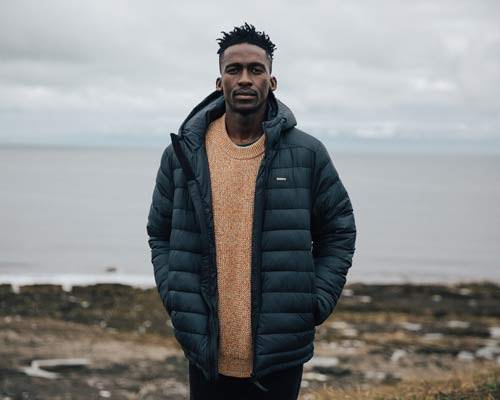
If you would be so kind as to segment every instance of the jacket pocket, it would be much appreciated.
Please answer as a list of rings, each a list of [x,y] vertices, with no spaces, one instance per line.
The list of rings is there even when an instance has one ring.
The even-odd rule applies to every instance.
[[[174,297],[175,291],[171,290],[170,289],[167,293],[167,298],[166,305],[167,311],[170,317],[172,314],[172,312],[174,308]]]
[[[313,315],[315,315],[317,307],[317,297],[315,281],[315,276],[313,272],[311,279],[312,283],[311,299],[312,303],[311,311],[312,310]]]
[[[312,265],[311,282],[311,300],[312,304],[311,311],[313,315],[315,322],[315,324],[318,318],[317,316],[318,312],[318,297],[316,283],[316,278],[314,262],[314,258],[311,250],[310,253],[311,261]]]

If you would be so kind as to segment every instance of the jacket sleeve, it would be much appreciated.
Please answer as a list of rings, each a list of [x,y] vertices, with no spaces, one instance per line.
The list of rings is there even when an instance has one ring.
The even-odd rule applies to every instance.
[[[333,311],[339,299],[346,280],[347,271],[351,266],[355,248],[356,230],[354,215],[350,199],[324,144],[320,142],[316,155],[313,180],[312,207],[312,217],[311,228],[313,244],[312,250],[315,268],[316,308],[315,313],[315,324],[320,325],[328,318]]]
[[[170,239],[173,203],[173,193],[174,189],[171,163],[172,145],[169,145],[162,154],[160,166],[158,170],[149,213],[147,225],[148,242],[151,250],[151,259],[154,270],[154,276],[157,289],[168,315],[170,315],[170,306],[167,301],[168,285],[167,279],[169,267],[168,262],[170,247]]]

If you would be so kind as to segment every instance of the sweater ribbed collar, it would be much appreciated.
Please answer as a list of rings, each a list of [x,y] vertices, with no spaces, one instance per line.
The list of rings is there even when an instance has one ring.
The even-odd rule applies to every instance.
[[[247,146],[239,146],[231,140],[226,130],[225,119],[225,113],[222,116],[214,120],[209,126],[208,131],[206,136],[207,140],[212,140],[216,146],[216,147],[221,149],[230,157],[236,159],[251,159],[260,156],[265,150],[265,141],[266,135],[262,134],[255,142]]]

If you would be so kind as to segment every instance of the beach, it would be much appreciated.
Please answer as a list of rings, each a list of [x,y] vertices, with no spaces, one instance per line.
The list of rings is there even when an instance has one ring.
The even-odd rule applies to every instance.
[[[500,398],[500,287],[497,283],[478,282],[442,285],[428,284],[351,284],[346,287],[335,311],[316,331],[315,357],[305,365],[300,396],[302,400],[339,398],[350,399],[477,399]],[[120,284],[105,284],[65,287],[58,285],[24,285],[14,290],[10,284],[2,284],[0,288],[0,399],[188,399],[187,362],[173,335],[170,323],[155,287],[143,288]],[[35,376],[27,369],[34,360],[75,359],[86,360],[85,365],[59,366],[44,369],[59,374],[52,378]]]

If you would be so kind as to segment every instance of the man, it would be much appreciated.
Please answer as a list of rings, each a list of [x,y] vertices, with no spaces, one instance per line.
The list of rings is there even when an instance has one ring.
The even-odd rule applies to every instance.
[[[312,358],[315,328],[330,316],[341,294],[355,249],[356,228],[350,199],[324,145],[316,138],[296,128],[296,120],[290,109],[274,97],[278,81],[271,75],[274,45],[266,34],[245,23],[218,39],[220,76],[216,81],[216,90],[192,110],[180,127],[178,135],[171,134],[172,144],[165,149],[157,176],[147,227],[157,289],[172,323],[175,336],[189,362],[190,399],[297,399],[302,377],[303,364]]]

